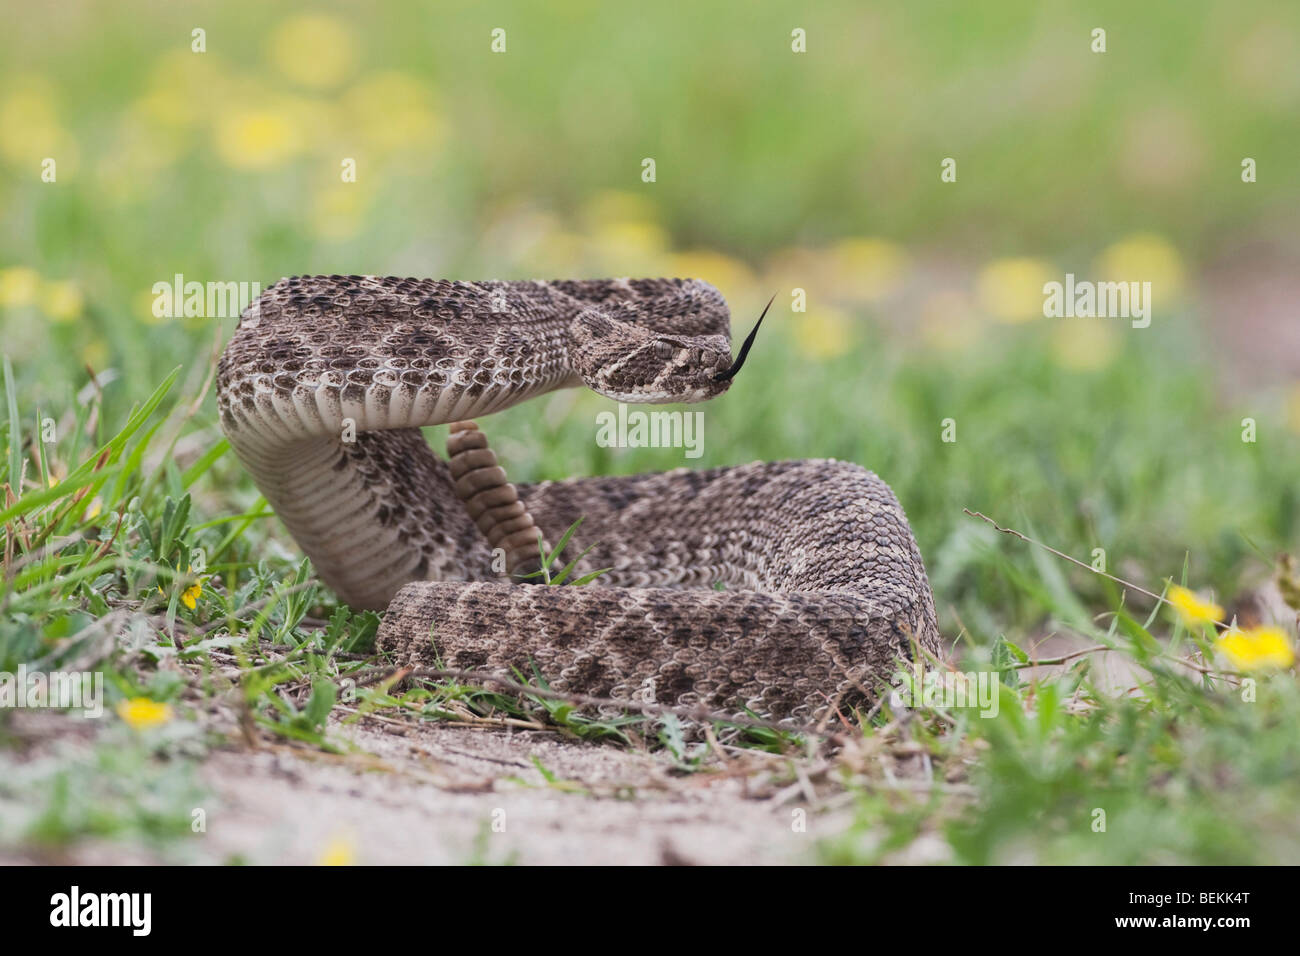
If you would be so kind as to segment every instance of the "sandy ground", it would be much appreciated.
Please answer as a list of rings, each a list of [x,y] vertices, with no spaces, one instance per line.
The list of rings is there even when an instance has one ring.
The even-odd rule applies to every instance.
[[[203,801],[206,831],[170,842],[160,851],[90,839],[52,853],[0,847],[0,864],[55,862],[82,864],[214,863],[317,864],[331,861],[365,865],[426,864],[769,864],[813,862],[816,841],[842,830],[850,821],[850,807],[840,798],[832,809],[819,797],[837,788],[792,780],[789,760],[740,751],[715,769],[686,774],[675,768],[669,755],[566,739],[558,733],[456,724],[366,720],[369,725],[332,723],[330,738],[355,744],[356,752],[339,755],[262,736],[256,748],[239,743],[210,750],[197,772],[210,796]],[[16,730],[32,744],[25,759],[47,759],[50,744],[90,748],[102,723],[54,714],[26,714]]]
[[[413,725],[404,735],[370,729],[349,729],[348,736],[375,757],[334,757],[291,748],[216,753],[203,770],[220,803],[210,817],[203,855],[220,859],[237,854],[254,863],[316,863],[333,851],[359,864],[552,863],[560,864],[773,863],[796,861],[810,853],[816,833],[832,825],[828,818],[812,817],[805,833],[793,833],[791,807],[746,796],[746,779],[719,773],[677,775],[666,757],[563,739],[547,732],[486,730],[443,724]]]

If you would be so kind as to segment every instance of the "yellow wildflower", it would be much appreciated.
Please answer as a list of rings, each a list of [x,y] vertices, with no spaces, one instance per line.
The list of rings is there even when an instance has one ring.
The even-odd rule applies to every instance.
[[[95,368],[103,368],[107,366],[110,354],[108,347],[102,339],[95,338],[85,342],[79,347],[78,356],[82,364]]]
[[[0,270],[0,306],[11,307],[20,307],[30,305],[35,302],[41,279],[37,271],[27,267],[17,266]]]
[[[668,257],[666,275],[703,279],[716,287],[730,303],[738,303],[754,290],[754,275],[746,264],[725,254],[706,249],[695,249],[676,253]]]
[[[193,611],[196,607],[197,601],[202,592],[202,586],[208,576],[200,576],[197,580],[183,591],[180,597],[181,602],[188,608]],[[160,594],[167,594],[160,584],[157,588]],[[193,570],[192,566],[188,566],[185,574],[192,574]]]
[[[594,229],[603,224],[625,221],[642,221],[653,222],[659,219],[658,209],[654,202],[644,194],[626,191],[610,190],[601,190],[585,200],[582,211],[582,217],[590,228]]]
[[[391,151],[409,148],[429,150],[440,135],[443,123],[435,107],[433,90],[429,83],[411,75],[396,71],[386,71],[363,77],[339,98],[338,103],[345,123],[352,134],[349,138],[366,145],[366,154],[380,156]]]
[[[626,263],[651,259],[663,254],[668,245],[668,237],[664,229],[655,222],[647,220],[604,221],[594,230],[591,238],[593,249],[617,271],[624,266],[620,274],[625,270]]]
[[[43,311],[48,317],[57,322],[64,322],[76,319],[82,314],[84,302],[83,296],[76,282],[68,280],[44,282],[41,291],[41,302]]]
[[[1191,627],[1221,621],[1225,613],[1223,608],[1211,601],[1207,601],[1191,590],[1177,585],[1171,585],[1166,600],[1174,608],[1186,626]]]
[[[1032,258],[1007,258],[994,261],[981,270],[977,279],[977,295],[980,305],[987,314],[1001,321],[1014,323],[1025,322],[1043,317],[1045,300],[1044,286],[1055,278],[1054,270],[1043,260]]]
[[[1288,668],[1295,662],[1295,655],[1287,635],[1280,627],[1268,626],[1242,630],[1234,627],[1227,631],[1216,641],[1215,646],[1231,663],[1234,668],[1241,671],[1249,671],[1273,667]]]
[[[202,587],[201,581],[193,584],[182,593],[181,600],[184,605],[191,610],[195,610],[197,599],[201,595]]]
[[[172,718],[172,710],[168,704],[141,697],[121,701],[117,706],[117,712],[123,721],[136,730],[149,728],[169,722]]]
[[[342,22],[327,15],[300,15],[285,21],[272,33],[269,46],[270,58],[283,74],[300,85],[316,89],[334,87],[351,73],[356,57],[356,52],[352,34]]]
[[[52,84],[43,76],[16,76],[11,74],[5,78],[6,95],[0,102],[0,155],[16,165],[26,166],[38,163],[47,157],[56,158],[59,173],[69,169],[70,138],[60,122]]]
[[[220,117],[217,123],[215,144],[219,156],[230,166],[242,169],[262,169],[277,166],[296,154],[302,147],[301,131],[290,116],[282,111],[264,109],[235,110]]]
[[[337,835],[327,844],[318,861],[320,866],[348,866],[353,865],[355,858],[354,849],[350,841],[343,837]]]
[[[153,124],[157,124],[173,129],[188,127],[193,124],[192,103],[174,79],[171,85],[154,87],[134,102],[131,107],[131,112]]]
[[[1177,250],[1169,241],[1158,235],[1149,233],[1139,233],[1124,238],[1108,247],[1099,256],[1094,267],[1097,281],[1148,281],[1152,283],[1152,296],[1161,303],[1173,301],[1181,294],[1185,281],[1185,267]]]

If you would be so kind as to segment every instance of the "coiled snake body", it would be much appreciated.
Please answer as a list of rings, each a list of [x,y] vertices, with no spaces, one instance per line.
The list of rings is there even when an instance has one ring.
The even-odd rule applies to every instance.
[[[725,392],[733,374],[727,306],[715,289],[702,281],[670,279],[533,282],[479,282],[331,276],[282,279],[247,309],[220,362],[217,394],[222,424],[234,449],[326,583],[352,606],[387,610],[377,641],[403,663],[544,677],[555,690],[740,713],[743,708],[779,720],[812,720],[837,704],[872,695],[914,646],[940,652],[932,598],[921,557],[904,514],[890,489],[868,470],[835,460],[786,461],[623,477],[577,478],[510,487],[473,424],[453,425],[451,466],[433,454],[418,427],[467,421],[560,388],[583,385],[623,402],[701,401]],[[516,571],[536,552],[537,533],[554,542],[581,517],[574,545],[596,544],[588,564],[613,569],[585,587],[525,585],[501,573],[492,548],[506,550]]]

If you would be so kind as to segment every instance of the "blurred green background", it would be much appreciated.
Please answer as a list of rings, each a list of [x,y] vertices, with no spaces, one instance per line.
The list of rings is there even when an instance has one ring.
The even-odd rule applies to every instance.
[[[161,280],[272,282],[286,274],[343,272],[466,278],[698,275],[723,289],[743,329],[774,291],[778,304],[744,376],[706,415],[704,466],[764,458],[831,456],[862,462],[893,484],[917,528],[947,632],[980,639],[1053,630],[1050,606],[1017,569],[1027,557],[960,512],[971,506],[1085,559],[1104,547],[1111,567],[1156,590],[1189,559],[1192,581],[1227,599],[1266,573],[1274,552],[1296,545],[1300,395],[1285,347],[1300,326],[1288,280],[1300,258],[1300,9],[1293,2],[817,4],[813,10],[743,2],[629,6],[573,1],[560,3],[195,4],[67,3],[10,10],[0,44],[0,332],[19,379],[23,416],[70,407],[90,368],[116,371],[105,404],[115,421],[177,364],[201,380],[234,319],[156,319],[150,289]],[[594,446],[596,396],[569,393],[500,415],[490,428],[515,479],[659,469],[686,464],[677,449],[614,451]],[[1066,274],[1153,282],[1154,314],[1148,330],[1117,319],[1043,319],[1041,285]],[[211,516],[256,496],[230,455],[195,500]],[[1091,608],[1104,600],[1097,579],[1061,568]],[[189,453],[219,440],[210,397]],[[1241,182],[1242,158],[1258,161],[1258,183]],[[939,181],[943,158],[957,159],[957,182]],[[1257,421],[1257,442],[1242,442],[1242,418]],[[1106,29],[1106,53],[1091,52],[1094,27]],[[807,53],[792,52],[792,29],[806,30]],[[44,158],[57,160],[57,182],[41,181]],[[956,421],[957,442],[939,440],[945,418]],[[505,53],[492,53],[492,29],[505,29]],[[357,182],[341,181],[345,158],[356,159]],[[793,289],[805,290],[808,311],[792,312]],[[644,158],[656,161],[656,181],[642,181]],[[206,52],[193,52],[193,29],[204,29]],[[266,530],[293,552],[284,530]]]

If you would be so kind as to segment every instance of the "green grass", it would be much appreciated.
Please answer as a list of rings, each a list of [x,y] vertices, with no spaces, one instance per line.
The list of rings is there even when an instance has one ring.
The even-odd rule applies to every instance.
[[[923,833],[943,840],[945,861],[977,864],[1286,864],[1300,853],[1300,831],[1287,819],[1300,798],[1300,759],[1289,741],[1300,698],[1293,674],[1271,673],[1244,679],[1230,672],[1193,673],[1184,666],[1189,659],[1204,662],[1215,658],[1207,634],[1192,638],[1175,626],[1171,644],[1156,639],[1161,632],[1119,611],[1093,637],[1145,670],[1127,695],[1096,683],[1091,656],[1080,657],[1060,677],[1021,681],[1022,653],[977,652],[970,654],[964,666],[998,671],[1002,681],[998,714],[990,718],[965,709],[883,713],[887,745],[919,744],[931,764],[915,791],[901,793],[848,760],[843,783],[855,797],[857,822],[847,835],[818,844],[825,863],[891,862]],[[1195,658],[1175,649],[1182,640],[1201,652]]]
[[[832,777],[856,802],[859,825],[818,850],[830,862],[888,859],[921,832],[938,836],[960,862],[1277,862],[1295,858],[1300,772],[1291,742],[1300,700],[1291,674],[1260,675],[1255,702],[1243,703],[1232,679],[1191,679],[1171,662],[1206,651],[1141,597],[962,514],[963,505],[982,510],[1087,561],[1096,545],[1106,547],[1112,569],[1158,592],[1169,578],[1211,588],[1223,599],[1270,572],[1270,558],[1295,532],[1288,480],[1300,462],[1260,410],[1261,447],[1240,442],[1240,409],[1220,407],[1190,348],[1135,352],[1103,373],[1062,376],[1032,328],[986,343],[987,355],[921,363],[890,347],[831,361],[824,374],[842,389],[801,389],[792,408],[773,388],[798,352],[778,328],[730,394],[706,407],[706,464],[815,453],[865,461],[891,479],[910,512],[928,561],[944,627],[963,666],[996,670],[1003,679],[998,717],[985,720],[968,711],[877,712],[866,738],[890,752],[924,750],[930,770],[904,790],[841,754]],[[332,709],[349,722],[373,712],[409,719],[500,721],[555,728],[594,742],[664,748],[681,772],[704,772],[714,764],[708,744],[683,741],[674,718],[596,716],[561,700],[445,681],[423,681],[404,691],[373,681],[375,614],[352,614],[318,584],[218,436],[202,369],[170,376],[114,429],[100,412],[99,399],[49,412],[68,424],[46,445],[7,373],[4,486],[27,474],[21,495],[1,512],[8,557],[0,609],[0,667],[103,668],[110,705],[140,696],[168,702],[177,718],[163,728],[128,730],[43,777],[17,772],[0,785],[0,805],[31,807],[10,839],[27,846],[61,848],[93,834],[184,845],[193,795],[181,778],[211,740],[239,737],[209,720],[219,703],[236,706],[241,731],[338,752],[352,747],[325,728]],[[598,398],[576,394],[565,417],[525,408],[492,420],[495,445],[529,451],[507,466],[520,477],[609,472],[671,466],[663,449],[613,452],[590,441]],[[1096,687],[1087,656],[1058,677],[1021,683],[1024,650],[1049,633],[1073,634],[1114,649],[1150,675],[1127,696]],[[725,740],[799,758],[810,743],[792,735],[720,726]],[[166,776],[170,806],[138,805],[146,766]],[[191,721],[206,729],[190,752],[178,752],[169,727]],[[959,420],[957,443],[941,442],[939,421],[951,415]],[[102,778],[90,813],[78,775]],[[1119,413],[1124,408],[1176,409],[1160,419]],[[1014,392],[1042,390],[1034,406],[1014,400]],[[1106,812],[1106,833],[1090,829],[1098,807]],[[545,675],[515,675],[545,691]]]

